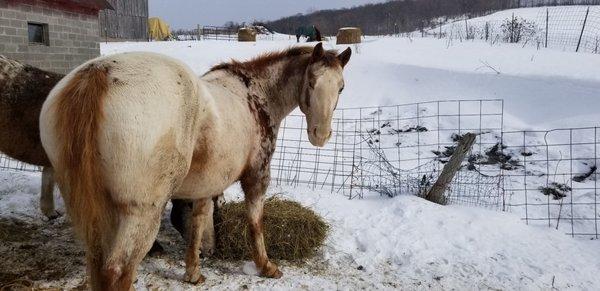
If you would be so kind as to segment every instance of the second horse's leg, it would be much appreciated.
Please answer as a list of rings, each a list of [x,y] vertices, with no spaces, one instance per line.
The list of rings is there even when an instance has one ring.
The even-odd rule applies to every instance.
[[[54,171],[52,167],[44,167],[42,174],[42,183],[40,201],[40,208],[42,212],[47,218],[51,220],[56,218],[60,216],[60,213],[55,210],[54,197],[54,184],[55,186],[54,177]]]
[[[193,208],[189,218],[188,243],[185,259],[186,264],[185,281],[194,284],[201,283],[205,280],[200,271],[200,249],[202,241],[202,237],[206,226],[207,217],[212,215],[212,200],[208,198],[198,200],[193,203]]]

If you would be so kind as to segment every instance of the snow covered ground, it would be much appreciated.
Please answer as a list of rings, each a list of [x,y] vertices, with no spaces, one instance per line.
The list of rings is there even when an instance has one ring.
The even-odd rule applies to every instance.
[[[413,196],[401,196],[391,199],[372,198],[363,200],[348,200],[341,196],[307,189],[272,188],[269,193],[298,201],[320,213],[332,227],[324,246],[316,258],[303,265],[294,265],[282,262],[283,278],[278,280],[265,279],[252,275],[255,271],[251,262],[222,262],[209,259],[203,261],[202,271],[208,280],[199,287],[221,290],[240,289],[267,290],[274,289],[347,290],[364,289],[445,290],[537,290],[544,289],[597,290],[600,285],[598,276],[600,249],[595,241],[574,240],[554,230],[526,226],[515,215],[459,206],[439,206]],[[53,287],[74,288],[83,285],[84,268],[81,250],[74,241],[65,218],[50,222],[43,222],[37,210],[39,176],[34,174],[0,172],[0,225],[14,223],[10,230],[0,246],[0,259],[5,262],[0,269],[0,278],[9,278],[18,274],[30,276],[38,287]],[[165,219],[159,239],[167,248],[167,253],[160,257],[146,258],[140,269],[136,286],[139,290],[188,290],[194,287],[183,282],[183,243]],[[228,200],[241,199],[242,195],[238,187],[233,187],[225,193]]]
[[[303,188],[271,187],[269,193],[296,200],[320,213],[331,225],[331,232],[319,255],[304,265],[281,264],[284,277],[277,281],[252,276],[252,264],[243,262],[222,262],[209,259],[203,262],[203,274],[208,278],[202,288],[228,289],[337,289],[478,290],[482,289],[519,290],[559,289],[584,290],[600,290],[600,279],[596,274],[600,267],[600,249],[598,242],[573,239],[554,229],[526,226],[517,215],[461,206],[438,206],[412,196],[399,196],[392,199],[371,195],[362,200],[350,200],[340,195]],[[516,45],[491,46],[483,42],[454,43],[450,48],[445,41],[428,38],[367,38],[364,44],[353,46],[355,52],[345,73],[346,87],[340,101],[340,107],[391,105],[432,100],[499,98],[505,99],[506,127],[516,129],[576,126],[598,126],[600,119],[597,109],[600,105],[600,59],[598,55],[526,48]],[[81,250],[75,242],[65,217],[45,223],[38,212],[39,174],[0,171],[0,261],[9,263],[0,265],[0,281],[28,276],[39,287],[81,287],[84,270]],[[295,40],[279,36],[270,41],[243,43],[220,41],[132,43],[110,43],[101,45],[103,55],[131,51],[155,51],[179,58],[200,75],[213,65],[231,58],[246,59],[263,52],[295,45]],[[183,244],[165,219],[159,239],[168,249],[162,257],[145,259],[135,285],[140,289],[188,290],[194,287],[183,282]],[[241,199],[239,188],[235,185],[225,193],[229,199]],[[328,42],[330,48],[345,48]]]

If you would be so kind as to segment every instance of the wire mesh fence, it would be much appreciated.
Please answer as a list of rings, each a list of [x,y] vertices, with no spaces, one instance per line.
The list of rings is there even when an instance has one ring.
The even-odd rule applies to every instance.
[[[557,6],[531,10],[519,10],[510,14],[501,12],[484,18],[466,19],[445,24],[423,31],[423,35],[449,39],[449,44],[453,41],[461,41],[478,39],[494,44],[502,42],[521,44],[523,46],[533,46],[539,48],[549,48],[569,51],[595,53],[600,53],[600,6]]]
[[[445,194],[450,204],[471,205],[516,213],[528,224],[557,228],[571,236],[598,239],[600,218],[597,168],[600,128],[574,128],[545,131],[503,131],[504,117],[504,100],[490,100],[450,100],[377,107],[349,108],[336,110],[332,125],[333,132],[329,143],[323,148],[314,147],[308,141],[305,116],[292,114],[283,121],[279,130],[278,143],[271,164],[272,185],[301,187],[338,193],[352,199],[373,195],[394,196],[404,194],[422,196],[437,179],[464,133],[477,133],[477,140]],[[28,165],[0,155],[0,169],[23,171],[41,171],[39,167]]]
[[[517,168],[512,171],[504,171],[504,192],[513,198],[507,203],[507,210],[520,213],[525,221],[529,224],[546,226],[558,229],[572,236],[584,237],[598,239],[600,214],[598,210],[599,197],[598,192],[598,177],[597,170],[599,137],[599,127],[581,128],[558,129],[547,131],[530,131],[504,132],[505,152],[514,159]]]
[[[282,124],[278,146],[272,165],[272,174],[275,184],[307,187],[341,193],[350,198],[362,197],[374,193],[390,196],[402,194],[421,195],[435,182],[461,136],[468,131],[479,134],[476,142],[445,195],[451,204],[470,205],[514,212],[528,224],[543,225],[556,228],[572,236],[597,239],[599,235],[597,168],[598,128],[577,128],[543,131],[503,131],[503,100],[458,100],[409,104],[386,107],[345,109],[337,111],[333,123],[334,132],[328,147],[315,149],[307,141],[304,116],[292,115]]]
[[[545,11],[540,11],[536,22],[544,36],[539,39],[543,39],[545,47],[555,48],[567,51],[578,51],[596,53],[600,53],[600,6],[577,6],[568,8],[562,7],[554,7],[546,8]]]
[[[15,160],[8,157],[0,152],[0,169],[3,170],[19,171],[34,172],[39,172],[43,169],[41,167],[32,165]]]
[[[277,149],[272,160],[272,177],[277,185],[302,185],[317,189],[325,189],[345,195],[350,198],[364,197],[365,193],[375,192],[390,196],[407,193],[420,194],[435,181],[445,162],[451,155],[453,147],[463,133],[474,132],[479,134],[473,151],[475,156],[485,157],[485,150],[500,143],[503,120],[503,100],[450,100],[381,107],[355,108],[337,110],[333,120],[333,133],[329,143],[323,148],[315,148],[308,142],[304,115],[292,115],[284,120],[280,129]],[[500,176],[499,168],[487,167],[480,164],[460,174],[449,191],[451,201],[469,203],[495,207],[501,207],[499,186]],[[494,191],[478,191],[493,185]]]

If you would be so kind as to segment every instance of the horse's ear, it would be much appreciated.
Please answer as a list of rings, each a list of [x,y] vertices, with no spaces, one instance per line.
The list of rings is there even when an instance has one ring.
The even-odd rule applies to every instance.
[[[341,63],[342,67],[346,67],[344,66],[349,62],[352,52],[351,48],[349,47],[340,54],[337,57]]]
[[[321,42],[319,42],[314,48],[312,55],[313,62],[321,59],[324,55],[324,51],[323,46]]]

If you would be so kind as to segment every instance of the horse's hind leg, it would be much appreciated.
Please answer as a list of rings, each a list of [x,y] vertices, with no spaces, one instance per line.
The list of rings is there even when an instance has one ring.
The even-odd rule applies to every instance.
[[[47,218],[51,220],[56,218],[60,216],[60,213],[55,210],[54,197],[54,183],[55,185],[54,176],[54,171],[52,167],[44,167],[42,173],[42,183],[40,201],[40,207],[42,212]]]
[[[195,284],[204,282],[204,278],[200,273],[200,249],[202,242],[202,238],[206,225],[209,216],[212,216],[213,207],[212,206],[212,199],[208,198],[195,201],[193,207],[191,215],[189,218],[188,244],[185,259],[186,264],[185,281],[191,283]]]
[[[106,254],[105,260],[102,269],[103,282],[107,282],[110,290],[131,290],[136,276],[138,266],[150,249],[158,233],[161,215],[164,208],[165,203],[149,203],[131,203],[119,204],[117,210],[119,219],[118,226],[105,235],[113,238],[110,248]]]

